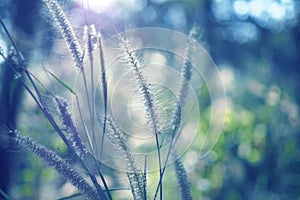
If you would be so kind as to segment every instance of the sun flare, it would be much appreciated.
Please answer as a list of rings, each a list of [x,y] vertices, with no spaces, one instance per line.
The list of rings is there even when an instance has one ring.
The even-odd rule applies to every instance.
[[[75,1],[83,5],[84,8],[88,8],[92,10],[97,13],[102,13],[104,12],[111,6],[115,3],[116,3],[116,0],[77,0]]]

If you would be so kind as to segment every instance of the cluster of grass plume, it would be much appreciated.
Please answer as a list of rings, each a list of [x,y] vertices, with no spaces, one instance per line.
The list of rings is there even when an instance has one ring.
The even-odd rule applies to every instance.
[[[55,151],[34,141],[32,138],[23,136],[18,130],[10,130],[10,136],[13,142],[35,154],[52,167],[68,181],[76,187],[81,194],[90,199],[113,199],[114,188],[109,188],[101,163],[104,143],[105,138],[118,149],[119,153],[122,157],[122,164],[127,171],[127,176],[133,199],[163,199],[163,190],[162,185],[169,157],[176,156],[174,167],[182,199],[192,199],[188,178],[182,162],[177,156],[176,149],[173,149],[176,136],[180,130],[181,114],[186,101],[188,90],[188,85],[192,75],[191,71],[193,59],[191,55],[193,50],[191,43],[187,44],[184,61],[182,65],[181,78],[178,85],[177,98],[170,121],[171,138],[167,140],[169,147],[166,158],[164,161],[161,155],[161,134],[163,130],[158,107],[159,101],[153,93],[142,67],[143,63],[132,49],[132,45],[129,39],[125,37],[119,37],[119,43],[120,63],[125,64],[135,81],[145,108],[145,112],[149,133],[155,137],[159,170],[159,175],[155,193],[151,195],[147,189],[147,155],[145,155],[144,169],[139,168],[133,155],[130,150],[126,137],[116,122],[108,109],[107,100],[109,94],[105,62],[105,50],[103,46],[103,39],[100,33],[93,24],[84,26],[84,39],[85,45],[82,47],[71,25],[59,3],[55,0],[42,0],[46,6],[62,36],[71,55],[75,67],[82,78],[91,126],[89,130],[82,116],[82,105],[75,90],[70,87],[53,73],[47,70],[45,71],[74,96],[79,115],[81,130],[72,118],[67,100],[49,90],[29,71],[20,53],[2,19],[0,19],[1,25],[16,53],[14,62],[10,65],[19,75],[20,82],[31,96],[46,118],[65,143],[69,151],[73,153],[81,168],[84,173],[78,171]],[[94,71],[95,67],[99,67],[101,73],[100,77],[103,102],[103,116],[100,123],[95,114],[97,109],[94,98],[95,94]],[[50,111],[40,88],[47,91],[55,103],[60,122]],[[87,79],[85,70],[88,66],[91,80]],[[100,143],[95,142],[97,134],[102,134]],[[194,27],[190,32],[190,37],[195,37],[196,33]],[[100,61],[100,67],[95,65],[95,57]],[[96,127],[101,123],[101,132],[96,132]],[[89,140],[83,142],[82,136],[86,136]],[[0,51],[1,57],[6,60],[4,53]],[[95,146],[100,144],[100,148]]]

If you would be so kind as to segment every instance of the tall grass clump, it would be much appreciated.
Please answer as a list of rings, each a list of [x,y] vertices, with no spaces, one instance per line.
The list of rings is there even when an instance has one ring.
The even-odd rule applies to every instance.
[[[108,174],[104,170],[102,163],[103,156],[107,142],[115,148],[120,156],[119,162],[125,169],[129,187],[125,189],[131,192],[133,199],[163,199],[163,187],[164,175],[167,168],[168,161],[171,156],[175,157],[174,167],[182,199],[192,199],[187,173],[184,168],[184,164],[178,156],[175,148],[176,137],[180,132],[183,111],[188,93],[188,86],[192,76],[193,56],[193,46],[191,42],[186,45],[185,55],[181,68],[181,72],[176,99],[170,119],[162,119],[160,100],[155,93],[143,69],[143,60],[133,48],[132,41],[125,36],[120,36],[118,43],[119,63],[127,69],[138,89],[138,96],[143,104],[148,133],[155,138],[155,143],[157,154],[157,163],[159,170],[154,192],[148,189],[147,178],[147,168],[148,162],[146,153],[144,157],[144,168],[140,167],[139,162],[130,148],[129,142],[126,134],[119,126],[108,107],[109,89],[108,75],[105,60],[105,52],[102,35],[92,23],[84,26],[84,34],[83,45],[77,37],[70,22],[62,8],[56,0],[41,0],[45,5],[62,36],[72,58],[73,64],[82,80],[84,90],[83,99],[79,98],[78,91],[68,85],[65,81],[49,70],[45,70],[48,75],[74,97],[74,104],[79,116],[75,119],[67,99],[45,86],[40,79],[31,72],[21,55],[20,51],[14,42],[2,19],[1,25],[16,53],[15,61],[9,61],[11,66],[19,76],[19,80],[54,129],[63,141],[77,164],[76,166],[54,150],[39,143],[15,130],[10,131],[11,140],[20,147],[32,152],[47,164],[55,169],[65,179],[77,188],[81,195],[89,199],[113,199],[114,191],[125,190],[124,188],[116,189],[111,187],[107,178]],[[99,78],[102,101],[101,118],[97,114],[100,109],[95,100],[96,93],[95,76],[96,71],[100,72]],[[166,156],[162,155],[161,148],[163,143],[169,144]],[[53,101],[56,111],[51,110],[49,101],[45,101],[45,95]],[[195,39],[196,31],[194,27],[190,32],[189,36]],[[169,131],[171,138],[164,138],[162,134]],[[163,121],[169,121],[169,127],[164,127]],[[0,51],[1,56],[8,61],[5,55]],[[87,112],[88,120],[84,117]]]

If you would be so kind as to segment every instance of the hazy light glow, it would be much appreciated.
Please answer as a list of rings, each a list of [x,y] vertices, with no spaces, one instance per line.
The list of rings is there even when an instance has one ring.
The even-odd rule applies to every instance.
[[[264,16],[262,15],[266,14],[275,20],[282,20],[286,18],[288,14],[286,13],[294,13],[294,3],[288,0],[283,0],[279,3],[273,0],[263,0],[265,1],[257,0],[253,0],[248,4],[249,6],[249,10],[251,15],[258,18]],[[236,3],[242,1],[238,1],[234,4],[237,4],[238,9],[234,9],[237,14],[245,9],[244,7],[246,4],[241,5],[241,3]]]
[[[269,7],[269,11],[268,9],[270,15],[274,18],[278,20],[282,19],[285,15],[285,9],[282,5],[281,7],[278,3],[271,3],[273,4]]]
[[[243,1],[236,1],[234,4],[234,9],[237,14],[243,16],[248,16],[249,12],[249,7],[247,2]]]
[[[215,17],[219,20],[229,20],[231,15],[231,5],[230,1],[215,0],[213,5],[213,9],[212,7]]]
[[[101,13],[106,11],[109,7],[116,3],[116,0],[74,0],[79,3],[83,5],[83,7],[87,9],[88,8],[93,11],[97,13]]]
[[[263,12],[265,8],[265,4],[264,1],[254,0],[249,3],[250,11],[251,15],[255,16],[256,17],[260,17]]]
[[[175,4],[171,6],[170,7],[166,13],[164,17],[164,20],[168,23],[175,27],[180,27],[186,24],[186,17],[185,12],[183,8],[180,4]]]
[[[234,75],[233,71],[229,68],[223,68],[221,71],[221,75],[222,81],[224,85],[224,86],[227,90],[229,89],[231,90],[235,84],[234,83]]]

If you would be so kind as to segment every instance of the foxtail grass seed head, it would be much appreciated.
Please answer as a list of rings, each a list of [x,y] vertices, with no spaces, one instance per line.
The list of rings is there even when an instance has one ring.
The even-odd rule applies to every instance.
[[[86,53],[89,55],[93,53],[93,52],[96,47],[97,43],[97,32],[94,24],[90,25],[85,25],[84,30],[84,40],[86,45],[85,50],[86,48]]]
[[[178,92],[177,93],[177,100],[175,104],[175,108],[173,112],[172,122],[172,126],[173,130],[177,130],[180,126],[182,114],[182,111],[185,105],[187,96],[188,94],[189,83],[191,79],[192,75],[192,70],[193,64],[192,66],[193,60],[192,53],[194,49],[193,44],[189,39],[185,49],[185,53],[184,57],[183,64],[181,71],[181,75]],[[194,27],[190,30],[189,35],[189,37],[194,38],[196,37],[196,28]]]
[[[143,179],[142,171],[136,166],[135,161],[130,151],[126,140],[123,134],[117,125],[112,118],[108,116],[107,119],[107,123],[108,127],[107,134],[106,134],[109,139],[117,148],[119,152],[122,156],[122,160],[123,164],[128,171],[127,175],[129,180],[132,192],[134,199],[143,199],[144,193],[144,185],[145,183]]]
[[[183,164],[180,159],[181,158],[176,158],[174,164],[175,169],[176,173],[177,180],[180,190],[182,200],[183,199],[187,200],[191,200],[193,199],[191,194],[190,191],[190,182],[188,181],[188,177],[185,169],[184,168]]]
[[[54,167],[65,179],[69,181],[82,192],[87,195],[90,199],[98,199],[96,191],[93,188],[77,171],[73,169],[67,161],[62,158],[55,152],[42,145],[38,144],[28,137],[22,136],[17,132],[13,131],[12,137],[13,141],[14,141],[19,145],[26,148],[38,156],[43,160],[50,166]]]
[[[64,12],[59,4],[56,0],[43,0],[43,1],[47,6],[48,9],[52,15],[57,25],[60,30],[63,37],[67,45],[69,50],[72,55],[72,57],[79,72],[81,72],[83,68],[83,54],[80,45],[72,27]]]
[[[54,99],[54,100],[56,104],[58,113],[59,113],[62,121],[65,126],[68,127],[70,126],[70,123],[68,119],[69,119],[69,115],[67,111],[68,104],[66,100],[66,99],[63,98],[59,96],[55,96]]]
[[[131,44],[129,39],[122,37],[120,37],[120,49],[122,62],[124,62],[132,72],[133,73],[141,95],[142,95],[142,99],[144,103],[146,114],[147,123],[149,127],[150,131],[150,133],[154,135],[159,133],[162,132],[161,126],[159,120],[159,113],[157,108],[156,107],[156,103],[154,99],[154,97],[149,84],[144,77],[142,69],[141,70],[142,65],[136,53],[136,51],[132,50]]]
[[[106,74],[106,69],[104,57],[103,39],[101,33],[98,33],[97,35],[97,39],[99,51],[100,62],[101,68],[101,78],[102,90],[104,102],[104,116],[106,120],[107,104],[107,94],[108,96],[107,88],[108,86]],[[106,123],[104,119],[104,124]],[[104,131],[105,133],[105,130]]]
[[[87,153],[87,150],[80,137],[76,127],[69,113],[67,108],[68,106],[67,100],[62,97],[58,96],[55,96],[54,99],[55,102],[57,107],[58,112],[60,116],[61,120],[65,126],[69,133],[68,137],[67,137],[71,145],[74,149],[77,155],[82,159],[84,159],[84,155],[88,154]]]

